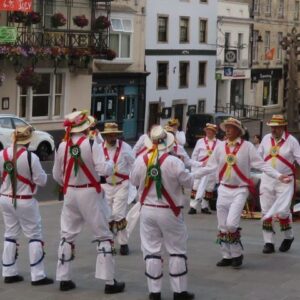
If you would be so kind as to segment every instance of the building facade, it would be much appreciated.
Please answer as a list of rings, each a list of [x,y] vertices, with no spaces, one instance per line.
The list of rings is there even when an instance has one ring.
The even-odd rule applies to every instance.
[[[189,114],[199,112],[213,112],[215,108],[215,95],[216,87],[215,78],[216,42],[217,0],[176,0],[170,1],[152,0],[147,2],[146,11],[146,47],[145,54],[146,70],[151,74],[147,77],[145,130],[155,123],[165,123],[168,118],[175,117],[179,119],[184,130]]]
[[[218,1],[217,43],[217,53],[216,70],[217,88],[216,105],[218,110],[223,110],[229,107],[233,110],[243,109],[244,105],[249,105],[252,101],[250,92],[251,88],[250,50],[251,51],[250,43],[251,31],[251,25],[252,21],[249,14],[249,5],[246,3],[234,3],[226,1]]]
[[[93,113],[101,123],[106,122],[117,122],[124,132],[123,134],[126,139],[134,139],[144,132],[145,102],[145,92],[147,71],[145,72],[144,62],[145,44],[145,0],[130,0],[125,2],[120,0],[112,1],[111,10],[111,25],[109,41],[109,47],[116,52],[117,56],[113,61],[101,60],[95,60],[93,70],[92,97],[92,104],[91,109]],[[99,8],[96,12],[96,17],[103,13]]]

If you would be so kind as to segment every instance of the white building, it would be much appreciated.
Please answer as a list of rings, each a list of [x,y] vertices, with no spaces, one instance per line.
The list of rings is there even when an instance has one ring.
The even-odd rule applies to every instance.
[[[151,74],[147,77],[146,94],[145,130],[151,125],[160,121],[163,125],[169,117],[177,117],[185,130],[188,112],[213,112],[215,108],[215,93],[216,87],[215,78],[216,42],[217,0],[149,0],[146,7],[146,48],[145,52],[146,70]],[[163,106],[161,121],[157,116]]]
[[[217,39],[217,55],[216,68],[217,90],[217,107],[220,109],[230,105],[232,109],[239,109],[247,105],[254,105],[251,92],[250,94],[251,84],[250,53],[250,33],[252,21],[249,16],[249,8],[248,4],[242,3],[234,3],[226,1],[219,1],[218,6]]]

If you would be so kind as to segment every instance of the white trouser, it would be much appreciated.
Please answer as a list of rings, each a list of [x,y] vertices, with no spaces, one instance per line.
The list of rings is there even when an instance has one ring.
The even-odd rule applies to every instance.
[[[44,266],[43,259],[44,255],[42,237],[42,231],[41,218],[38,203],[34,198],[21,200],[17,199],[17,208],[15,209],[12,202],[12,198],[1,196],[0,199],[0,203],[3,213],[5,228],[5,237],[2,261],[3,266],[2,273],[4,277],[14,276],[18,274],[18,269],[16,260],[17,242],[18,237],[22,231],[29,240],[29,255],[31,270],[31,281],[37,281],[46,277],[44,270]]]
[[[198,204],[201,202],[201,207],[202,209],[207,208],[209,208],[209,202],[206,198],[205,200],[205,192],[213,192],[216,183],[216,179],[215,175],[208,175],[206,176],[205,176],[199,180],[194,180],[193,189],[195,191],[197,191],[196,194],[200,194],[204,196],[200,198],[196,197],[194,198],[196,199],[191,199],[190,202],[190,207],[197,209]],[[202,186],[201,182],[205,181],[207,182],[206,185]],[[200,188],[203,190],[199,191],[198,192],[198,188]]]
[[[249,192],[247,188],[228,188],[221,184],[218,189],[217,208],[218,229],[223,233],[233,233],[237,231],[240,226],[240,222],[241,214],[248,196]],[[230,259],[230,258],[239,257],[242,253],[242,247],[240,243],[226,243],[222,242],[220,245],[223,258]]]
[[[262,215],[268,218],[272,218],[273,216],[277,216],[281,219],[285,219],[289,218],[292,224],[292,216],[290,212],[290,207],[294,192],[294,180],[288,184],[282,183],[277,179],[275,179],[263,173],[260,186],[260,200]],[[274,234],[275,234],[273,230],[263,230],[263,237],[265,243],[274,243]],[[293,239],[293,230],[289,229],[284,231],[284,235],[286,239]]]
[[[129,186],[129,181],[125,180],[120,184],[115,186],[107,184],[103,185],[103,188],[105,192],[105,196],[108,201],[108,203],[111,208],[111,215],[109,219],[109,223],[113,221],[118,222],[126,218],[128,202]],[[118,230],[115,232],[117,241],[120,245],[124,245],[128,243],[128,235],[126,229],[126,225],[123,230]]]
[[[186,262],[187,240],[187,231],[182,212],[177,218],[174,214],[171,209],[142,206],[140,221],[140,228],[141,246],[146,265],[146,273],[149,292],[156,293],[161,292],[162,280],[162,244],[164,243],[166,249],[170,256],[169,259],[169,270],[171,287],[173,291],[179,293],[187,290],[187,266]]]
[[[110,281],[114,279],[114,259],[112,253],[112,245],[113,236],[109,229],[107,216],[109,209],[106,202],[103,198],[103,193],[98,194],[94,188],[71,188],[69,187],[65,196],[61,216],[61,240],[58,251],[58,259],[56,275],[56,279],[59,281],[66,281],[71,280],[71,262],[73,258],[73,251],[75,238],[80,233],[85,222],[88,224],[97,242],[97,256],[95,277],[103,280]]]

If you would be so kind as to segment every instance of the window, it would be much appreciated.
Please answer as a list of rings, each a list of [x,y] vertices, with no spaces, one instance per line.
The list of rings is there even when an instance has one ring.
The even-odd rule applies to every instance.
[[[189,41],[189,18],[187,17],[180,17],[180,33],[179,42],[182,43],[188,43]]]
[[[206,101],[205,99],[201,99],[199,100],[198,101],[198,113],[205,113],[206,109]]]
[[[169,66],[168,62],[158,62],[157,65],[157,88],[160,89],[164,89],[168,87],[168,70]]]
[[[264,47],[265,53],[264,51],[265,55],[270,49],[270,31],[266,31],[265,34],[264,43]]]
[[[238,34],[237,49],[237,55],[238,63],[242,58],[243,42],[243,34],[241,33]]]
[[[199,63],[198,80],[198,85],[201,86],[205,86],[206,84],[206,70],[207,62],[200,61]]]
[[[269,16],[271,16],[272,2],[272,0],[267,0],[266,3],[266,7],[265,14]]]
[[[294,20],[299,20],[299,7],[300,9],[299,1],[295,1],[295,7],[294,16]]]
[[[283,18],[284,16],[284,0],[280,0],[279,2],[278,15],[279,18]]]
[[[277,60],[281,61],[282,59],[282,48],[280,44],[283,38],[283,34],[282,32],[278,32],[278,35],[277,40],[278,38],[277,45],[277,52],[276,50],[277,56]]]
[[[263,105],[266,106],[270,105],[274,105],[278,104],[278,89],[279,81],[277,80],[273,80],[271,81],[264,81],[263,86]]]
[[[111,29],[112,29],[110,34],[109,41],[110,48],[116,52],[117,58],[130,58],[131,56],[131,42],[133,30],[132,21],[128,19],[120,19],[112,18],[111,21]]]
[[[12,122],[11,123],[11,118],[10,118],[4,117],[6,118],[0,118],[0,128],[13,129]]]
[[[23,120],[15,118],[13,118],[14,127],[16,128],[17,127],[24,126],[28,126],[28,124],[23,121]]]
[[[41,73],[41,82],[39,86],[35,89],[30,88],[28,92],[24,89],[20,88],[19,105],[19,116],[24,118],[33,119],[52,119],[59,118],[63,116],[64,85],[64,78],[63,74],[59,73],[60,74]]]
[[[252,53],[253,57],[252,58],[253,62],[257,62],[258,60],[258,35],[259,35],[257,30],[254,30],[253,32],[253,36]]]
[[[260,13],[260,0],[254,0],[254,4],[253,11],[254,15],[259,15]]]
[[[179,62],[179,86],[180,88],[184,88],[188,87],[188,83],[189,69],[189,62]]]
[[[168,17],[163,16],[159,16],[158,19],[158,42],[167,42],[168,40]]]
[[[230,46],[230,34],[231,33],[227,32],[225,34],[225,41],[224,45],[225,49],[229,48]]]
[[[199,42],[202,43],[207,43],[207,20],[201,19],[200,18],[199,29]]]

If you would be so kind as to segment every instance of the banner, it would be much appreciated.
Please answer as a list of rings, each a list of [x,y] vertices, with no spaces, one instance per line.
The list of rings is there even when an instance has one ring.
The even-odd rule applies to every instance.
[[[268,60],[273,60],[275,52],[275,48],[273,48],[269,50],[265,53],[265,59]]]
[[[16,42],[17,36],[17,29],[14,27],[10,27],[0,26],[0,45],[3,44],[13,43]]]
[[[32,0],[0,0],[0,11],[19,11],[28,12],[32,11]]]

